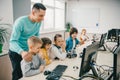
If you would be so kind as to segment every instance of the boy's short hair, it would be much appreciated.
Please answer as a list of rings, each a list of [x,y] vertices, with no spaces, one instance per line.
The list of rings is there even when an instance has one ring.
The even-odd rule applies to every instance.
[[[77,34],[78,32],[77,28],[73,27],[70,29],[70,36],[76,32]]]
[[[56,34],[54,37],[54,41],[56,41],[58,37],[62,37],[62,35],[60,34]]]
[[[82,29],[82,33],[84,31],[86,31],[86,29]]]
[[[43,43],[41,48],[45,48],[45,45],[50,44],[52,44],[52,42],[49,38],[45,37],[43,38],[41,38],[41,39]]]
[[[42,40],[35,36],[33,36],[29,38],[28,41],[27,41],[29,46],[32,45],[34,46],[35,45],[39,43],[42,44]]]

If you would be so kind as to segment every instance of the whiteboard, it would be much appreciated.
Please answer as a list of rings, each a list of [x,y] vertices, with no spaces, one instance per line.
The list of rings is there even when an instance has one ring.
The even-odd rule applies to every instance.
[[[74,25],[72,26],[79,28],[77,29],[82,28],[95,28],[99,27],[99,24],[100,20],[99,22],[100,18],[100,9],[98,8],[78,8],[80,9],[76,8],[78,9],[73,9],[71,15],[71,20],[72,18],[71,23]]]

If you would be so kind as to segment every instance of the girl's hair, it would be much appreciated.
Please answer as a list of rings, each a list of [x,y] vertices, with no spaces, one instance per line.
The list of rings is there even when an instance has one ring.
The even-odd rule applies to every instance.
[[[52,44],[52,42],[49,38],[45,37],[43,38],[41,38],[41,39],[43,43],[41,48],[46,48],[44,47],[48,44]]]
[[[58,37],[62,37],[62,35],[60,34],[56,34],[54,37],[54,41],[56,41]]]
[[[78,32],[77,28],[73,27],[70,29],[70,36],[75,33],[79,33]]]

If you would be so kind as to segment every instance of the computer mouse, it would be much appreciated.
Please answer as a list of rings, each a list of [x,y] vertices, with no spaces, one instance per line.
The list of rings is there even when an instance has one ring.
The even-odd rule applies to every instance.
[[[68,53],[67,56],[67,58],[71,58],[71,54]]]
[[[72,58],[73,58],[77,57],[77,54],[72,54]]]
[[[47,75],[51,73],[51,71],[47,70],[45,72],[44,70],[44,75]]]

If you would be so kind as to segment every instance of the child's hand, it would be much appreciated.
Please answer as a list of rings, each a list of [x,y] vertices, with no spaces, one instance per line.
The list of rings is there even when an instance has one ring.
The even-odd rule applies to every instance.
[[[40,67],[40,72],[43,72],[45,68],[44,64],[43,66],[42,64]]]
[[[65,51],[66,44],[64,40],[63,41],[62,47],[61,45],[62,51],[66,52]]]
[[[54,61],[50,59],[51,64],[52,62]]]

